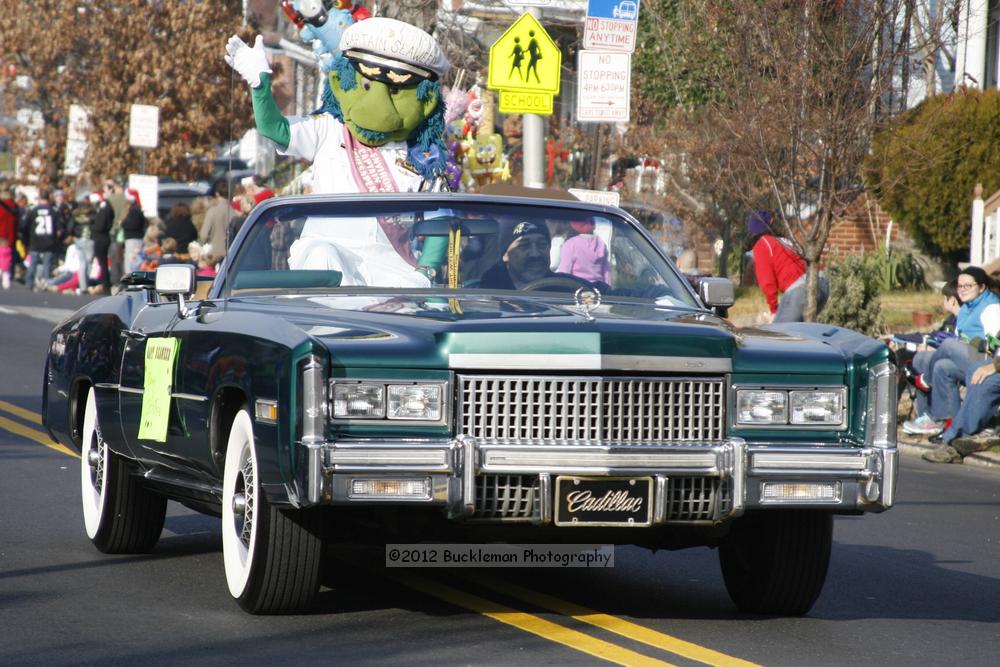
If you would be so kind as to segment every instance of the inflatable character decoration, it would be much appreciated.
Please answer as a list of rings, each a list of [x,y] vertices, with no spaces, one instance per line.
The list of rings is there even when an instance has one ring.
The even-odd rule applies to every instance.
[[[299,30],[299,36],[303,41],[312,43],[314,52],[318,55],[331,54],[337,52],[344,31],[353,23],[372,16],[363,6],[354,4],[348,0],[282,0],[281,6],[288,17]]]
[[[227,43],[225,60],[250,84],[257,132],[276,143],[278,153],[312,161],[314,193],[388,192],[434,190],[446,187],[444,178],[447,154],[443,139],[444,123],[440,79],[451,66],[433,37],[414,26],[392,19],[375,17],[353,24],[344,31],[339,50],[323,66],[326,76],[321,110],[307,117],[284,117],[271,92],[270,70],[260,35],[251,48],[235,35]],[[362,243],[361,237],[391,246],[412,275],[415,266],[420,277],[411,283],[409,274],[398,286],[427,285],[443,260],[447,239],[429,238],[417,263],[401,226],[385,219],[370,220],[380,228],[368,234],[361,224],[352,227],[359,239],[335,239],[355,254],[371,254],[372,248],[350,247]],[[293,268],[336,268],[309,265],[311,260],[294,247],[308,237],[306,229],[290,250],[289,265]],[[368,281],[363,272],[345,271],[345,285],[353,277]]]

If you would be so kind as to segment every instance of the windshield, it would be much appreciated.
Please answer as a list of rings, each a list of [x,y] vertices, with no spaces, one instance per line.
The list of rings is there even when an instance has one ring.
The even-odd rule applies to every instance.
[[[615,215],[548,206],[459,202],[445,205],[440,201],[393,201],[374,199],[368,201],[294,202],[267,209],[255,217],[229,263],[222,294],[227,295],[268,292],[309,291],[338,292],[476,290],[533,293],[561,293],[570,298],[582,288],[599,291],[601,298],[653,301],[662,304],[697,307],[685,280],[630,221]]]

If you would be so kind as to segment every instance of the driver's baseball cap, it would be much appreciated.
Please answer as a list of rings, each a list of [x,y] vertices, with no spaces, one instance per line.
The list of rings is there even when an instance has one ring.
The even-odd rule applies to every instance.
[[[392,86],[406,87],[415,85],[426,79],[437,80],[450,69],[450,64],[436,40],[428,33],[412,25],[387,17],[373,17],[353,24],[344,31],[340,44],[341,51],[358,72],[369,79],[377,80]]]
[[[527,221],[523,221],[515,224],[512,230],[510,239],[505,245],[505,252],[517,246],[522,238],[531,235],[538,235],[543,237],[548,243],[550,240],[550,233],[547,226],[543,223],[539,223]]]

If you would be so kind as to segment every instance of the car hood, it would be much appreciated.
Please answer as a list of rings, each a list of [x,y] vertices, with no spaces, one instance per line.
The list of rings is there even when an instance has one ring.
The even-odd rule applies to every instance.
[[[229,298],[226,309],[276,315],[327,346],[336,365],[346,367],[421,368],[467,368],[511,370],[606,370],[648,372],[777,372],[842,375],[845,369],[845,352],[822,338],[837,331],[835,327],[812,324],[808,335],[786,331],[779,326],[737,329],[726,320],[705,311],[634,303],[603,303],[588,312],[570,301],[535,297],[465,297],[458,299],[403,296],[330,296],[290,295]]]

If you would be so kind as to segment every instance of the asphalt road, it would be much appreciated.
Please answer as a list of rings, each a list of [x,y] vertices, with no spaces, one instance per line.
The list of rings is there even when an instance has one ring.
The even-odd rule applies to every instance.
[[[381,551],[336,552],[330,556],[327,581],[314,614],[260,618],[245,614],[229,599],[223,575],[219,521],[171,504],[164,534],[152,555],[107,557],[94,550],[84,533],[79,498],[79,459],[49,446],[39,421],[43,355],[51,325],[87,300],[79,297],[33,295],[16,288],[0,297],[0,664],[286,664],[308,660],[329,663],[406,664],[621,663],[808,665],[995,665],[1000,654],[1000,472],[968,466],[936,466],[908,456],[903,462],[898,506],[883,515],[837,518],[833,557],[825,591],[807,618],[763,619],[738,614],[725,593],[715,553],[707,549],[653,553],[633,548],[618,548],[613,569],[463,570],[404,570],[383,568]]]

